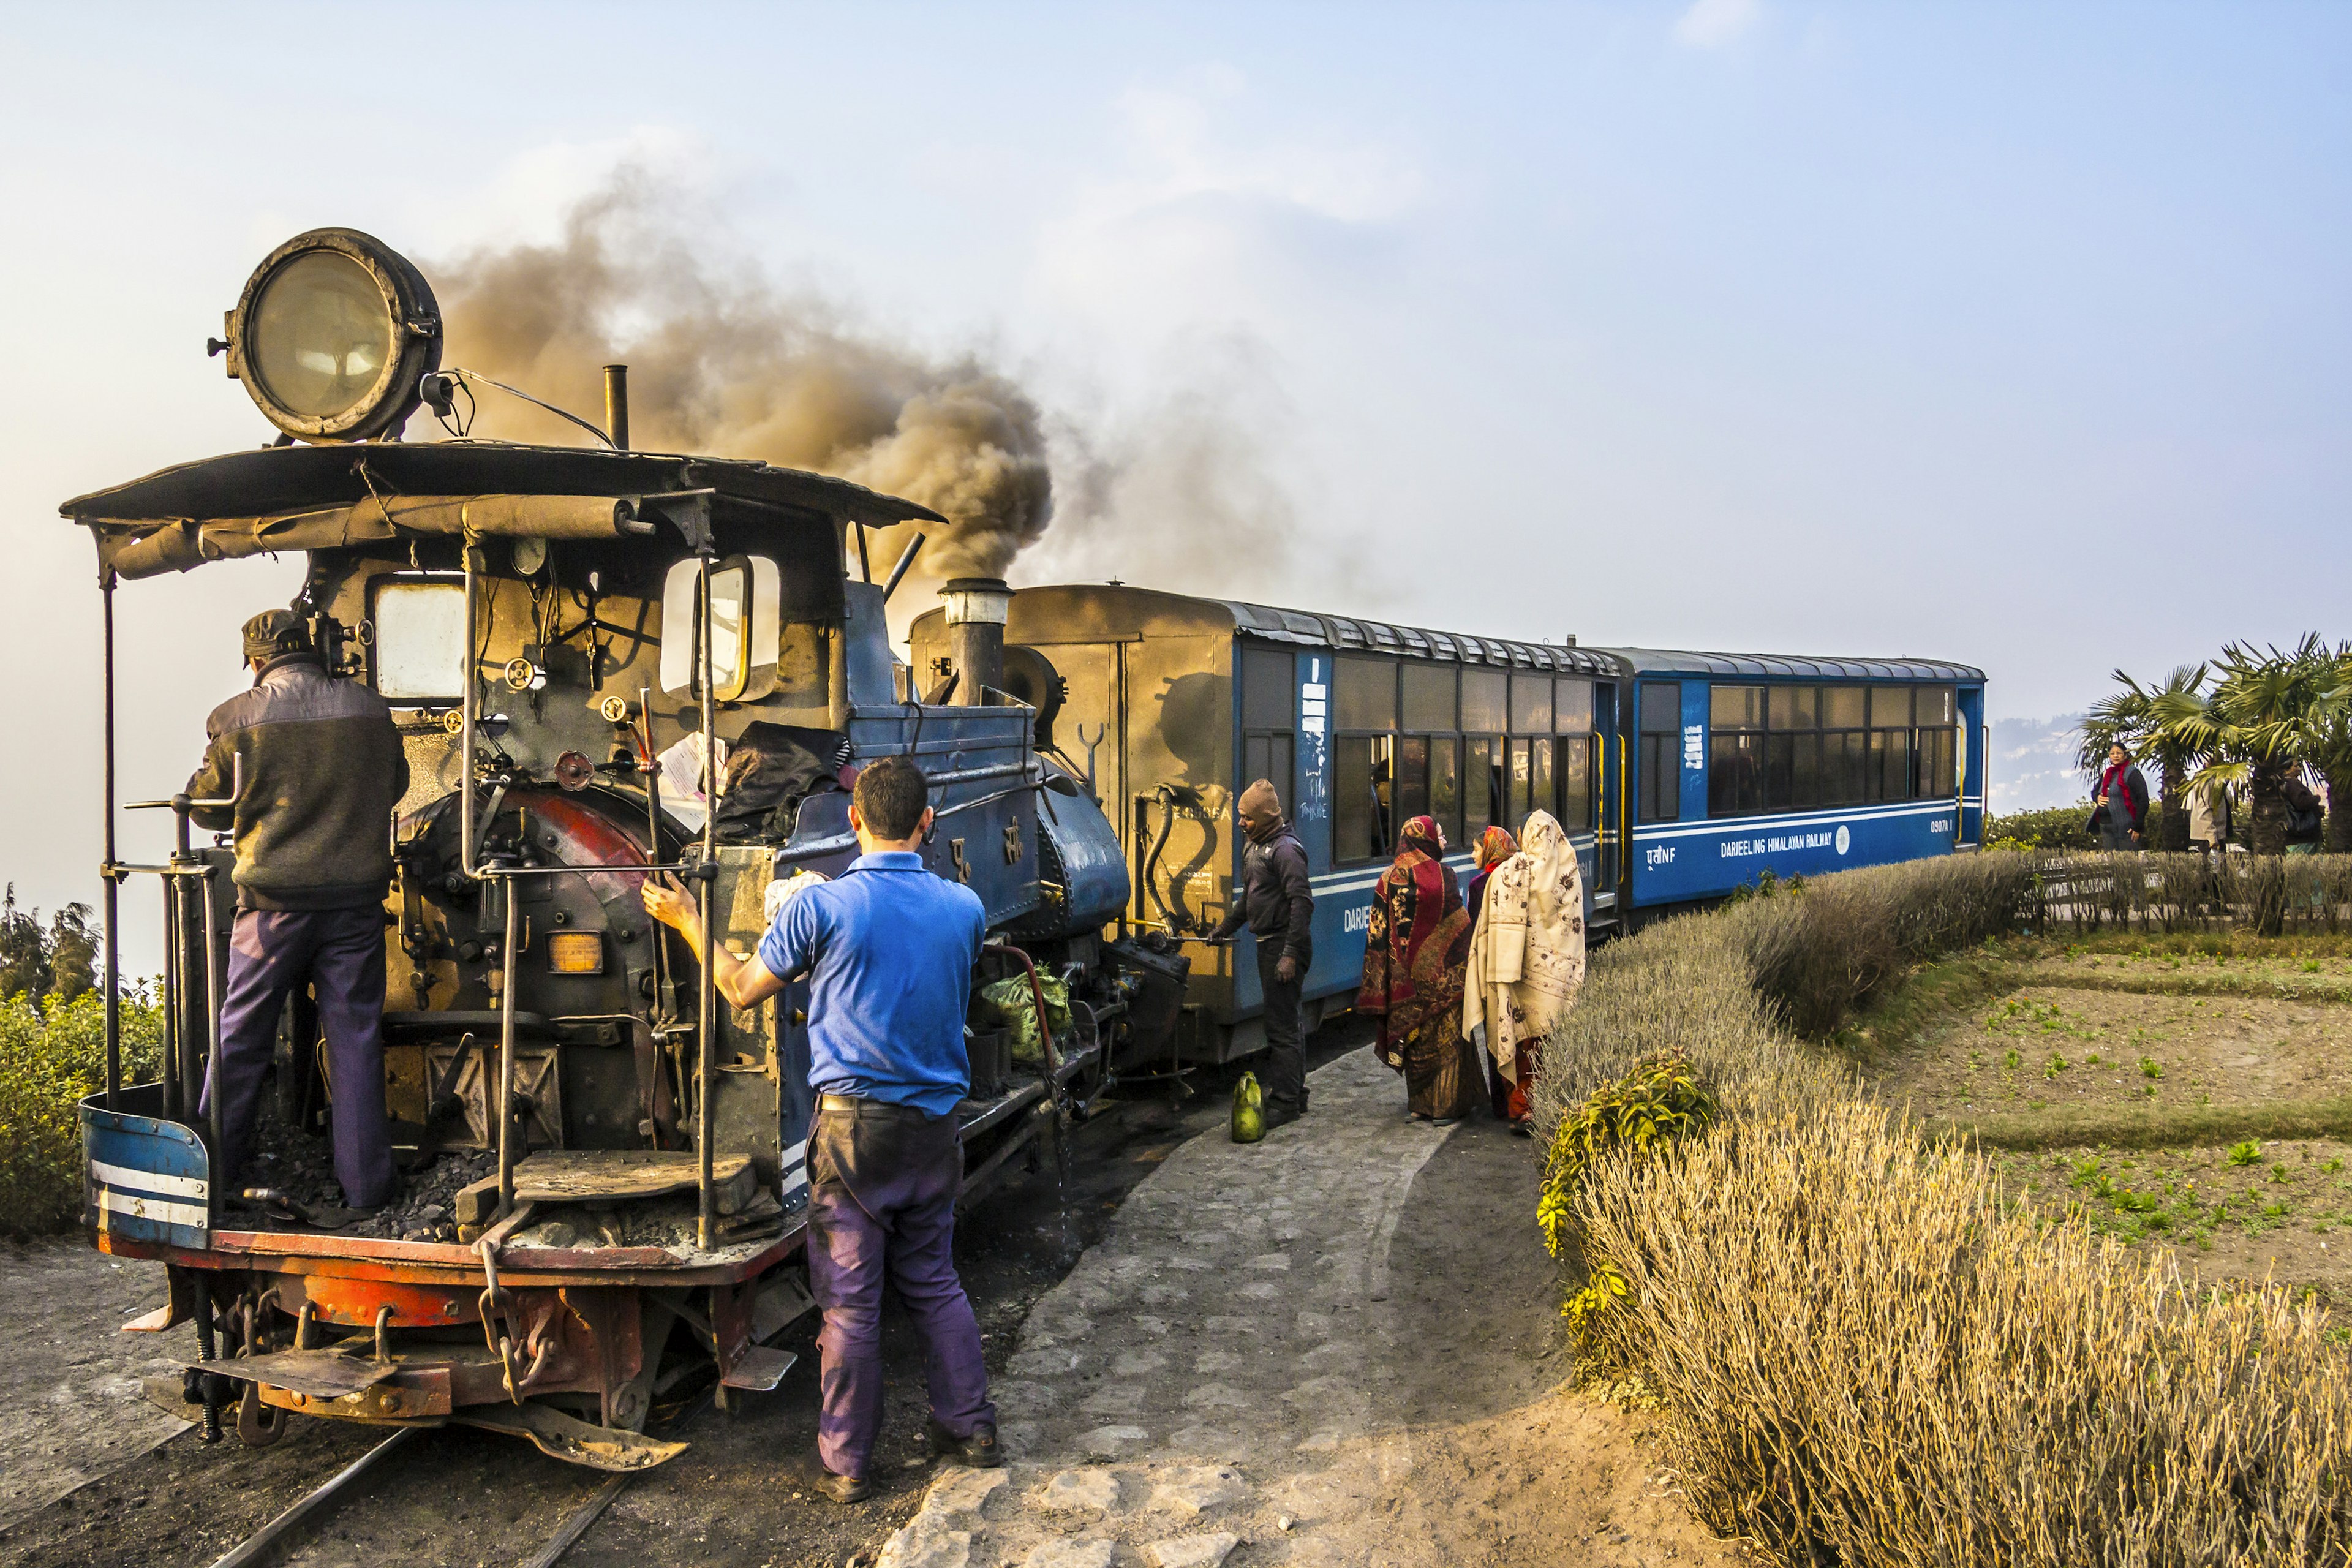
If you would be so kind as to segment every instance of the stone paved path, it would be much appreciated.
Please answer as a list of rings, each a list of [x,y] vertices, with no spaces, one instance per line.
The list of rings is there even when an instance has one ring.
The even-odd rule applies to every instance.
[[[1001,1472],[947,1471],[881,1557],[881,1568],[1111,1568],[1115,1565],[1725,1561],[1644,1469],[1614,1414],[1547,1393],[1558,1369],[1538,1363],[1550,1318],[1550,1276],[1532,1231],[1532,1150],[1488,1122],[1441,1130],[1405,1120],[1398,1079],[1360,1049],[1314,1074],[1312,1114],[1249,1147],[1211,1132],[1181,1146],[1127,1201],[1111,1230],[1033,1310],[996,1396],[1012,1465]],[[1477,1546],[1457,1540],[1463,1517],[1522,1512],[1548,1467],[1583,1464],[1584,1443],[1597,1443],[1599,1473],[1557,1535],[1528,1542],[1519,1521],[1470,1524]],[[1398,1238],[1420,1174],[1451,1137],[1484,1138],[1484,1167],[1441,1207],[1414,1206],[1409,1236]],[[1448,1228],[1459,1226],[1512,1261],[1506,1278],[1451,1277]],[[1510,1191],[1496,1194],[1490,1170],[1506,1172]]]

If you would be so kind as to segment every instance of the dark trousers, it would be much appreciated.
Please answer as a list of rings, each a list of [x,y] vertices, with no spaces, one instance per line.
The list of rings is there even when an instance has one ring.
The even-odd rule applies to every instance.
[[[1286,1110],[1305,1110],[1307,1094],[1301,1047],[1302,991],[1312,953],[1301,954],[1297,977],[1285,983],[1276,973],[1286,944],[1282,937],[1257,939],[1256,956],[1264,1004],[1264,1021],[1268,1050],[1264,1079],[1266,1100]]]
[[[222,1005],[222,1084],[207,1082],[203,1107],[208,1114],[214,1093],[222,1091],[223,1174],[234,1183],[250,1155],[263,1077],[272,1062],[280,1014],[289,994],[304,983],[313,985],[328,1048],[334,1166],[347,1203],[355,1207],[376,1207],[390,1198],[394,1180],[387,1117],[381,1027],[386,982],[383,921],[380,906],[300,911],[240,910],[234,922]]]
[[[835,1474],[866,1477],[883,1414],[880,1309],[886,1282],[906,1305],[924,1342],[930,1413],[956,1436],[969,1436],[980,1425],[995,1423],[975,1316],[955,1270],[951,1254],[955,1205],[962,1175],[961,1150],[953,1116],[929,1117],[909,1108],[827,1095],[821,1101],[807,1155],[811,1189],[807,1253],[813,1295],[823,1310],[818,1451],[824,1466]]]

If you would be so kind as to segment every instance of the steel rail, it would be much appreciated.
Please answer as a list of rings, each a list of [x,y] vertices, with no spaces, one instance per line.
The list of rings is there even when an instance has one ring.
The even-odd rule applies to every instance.
[[[413,1438],[419,1427],[404,1426],[373,1447],[335,1476],[264,1525],[259,1531],[215,1562],[212,1568],[243,1568],[264,1561],[272,1549],[289,1532],[334,1500],[342,1490],[366,1474],[377,1463]]]

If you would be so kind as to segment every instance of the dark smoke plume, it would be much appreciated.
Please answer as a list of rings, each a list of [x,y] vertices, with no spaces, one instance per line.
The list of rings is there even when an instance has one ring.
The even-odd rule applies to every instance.
[[[951,521],[920,558],[924,576],[1003,575],[1017,552],[1042,535],[1055,510],[1043,418],[1023,389],[972,356],[941,363],[856,331],[823,301],[787,296],[754,268],[710,260],[721,245],[710,224],[673,214],[643,171],[626,169],[569,214],[556,243],[479,251],[433,269],[447,322],[448,363],[512,384],[598,423],[604,363],[629,363],[632,445],[646,449],[743,458],[833,474],[929,506]],[[566,444],[582,438],[578,429],[520,402],[486,392],[476,434]],[[877,574],[904,538],[878,542]]]

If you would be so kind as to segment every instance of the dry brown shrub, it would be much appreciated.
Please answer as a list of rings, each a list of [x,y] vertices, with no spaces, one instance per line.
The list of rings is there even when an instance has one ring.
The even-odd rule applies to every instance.
[[[1905,965],[2000,930],[2034,891],[2030,857],[1982,856],[1830,878],[1805,890],[1668,921],[1598,952],[1580,1001],[1546,1045],[1538,1099],[1546,1123],[1643,1058],[1679,1048],[1712,1084],[1727,1114],[1716,1131],[1646,1156],[1615,1156],[1586,1174],[1572,1208],[1582,1264],[1629,1286],[1621,1301],[1588,1317],[1583,1352],[1592,1369],[1647,1389],[1664,1405],[1668,1448],[1699,1515],[1717,1529],[1750,1535],[1783,1562],[1863,1564],[2352,1563],[2352,1496],[2340,1482],[2352,1440],[2352,1369],[2316,1314],[2275,1289],[2210,1295],[2182,1281],[2170,1253],[2140,1255],[2005,1200],[1986,1161],[1853,1095],[1843,1063],[1790,1030],[1795,1016],[1838,1018]]]
[[[1668,1446],[1696,1512],[1715,1529],[1751,1536],[1783,1561],[1880,1564],[2079,1564],[2343,1563],[2352,1537],[2352,1497],[2341,1483],[2352,1434],[2352,1379],[2317,1310],[2271,1287],[2224,1296],[2184,1285],[2168,1253],[2141,1256],[2028,1208],[2007,1210],[1987,1162],[1952,1144],[1933,1144],[1885,1110],[1851,1103],[1810,1120],[1735,1128],[1591,1173],[1575,1205],[1587,1262],[1614,1268],[1635,1288],[1590,1325],[1585,1351],[1608,1369],[1639,1377],[1662,1401]]]

